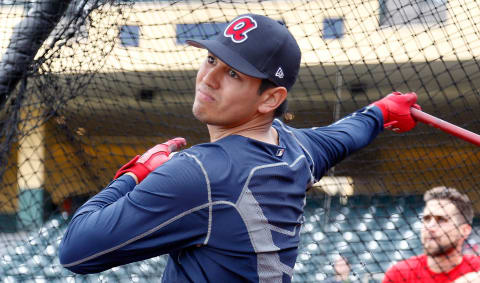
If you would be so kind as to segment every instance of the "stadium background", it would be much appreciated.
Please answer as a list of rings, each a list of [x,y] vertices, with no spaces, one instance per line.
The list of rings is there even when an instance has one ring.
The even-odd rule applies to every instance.
[[[328,125],[349,113],[393,91],[416,91],[424,111],[475,132],[480,132],[479,61],[480,49],[479,4],[474,1],[450,0],[332,0],[256,1],[252,0],[210,1],[108,1],[74,0],[39,49],[26,69],[14,76],[6,64],[18,43],[13,40],[30,29],[42,29],[42,25],[27,25],[26,20],[43,16],[36,12],[44,5],[60,1],[4,1],[0,2],[0,51],[3,56],[0,65],[0,83],[8,83],[12,90],[2,93],[0,113],[0,282],[148,282],[159,279],[165,264],[165,256],[117,268],[95,275],[75,275],[59,266],[56,248],[74,210],[109,182],[117,169],[133,156],[171,137],[183,135],[191,145],[208,141],[207,129],[191,115],[196,69],[206,53],[183,44],[186,38],[206,38],[218,33],[227,22],[238,14],[249,12],[265,14],[285,23],[297,39],[302,50],[302,63],[299,79],[289,97],[290,124],[299,127]],[[384,132],[370,145],[337,165],[308,195],[300,249],[293,282],[319,282],[333,272],[332,262],[342,253],[352,264],[354,278],[365,282],[378,282],[391,264],[422,251],[418,236],[423,192],[436,185],[454,186],[471,197],[478,214],[480,171],[480,149],[425,125],[419,125],[411,133],[399,134]],[[469,250],[476,253],[477,235],[475,231],[469,241]]]

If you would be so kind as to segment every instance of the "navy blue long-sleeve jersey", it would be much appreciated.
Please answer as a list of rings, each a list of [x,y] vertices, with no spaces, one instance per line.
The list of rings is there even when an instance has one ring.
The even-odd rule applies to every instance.
[[[170,254],[162,282],[290,282],[293,274],[306,195],[306,189],[325,174],[328,169],[354,151],[367,145],[383,129],[383,117],[378,107],[366,107],[329,126],[305,129],[294,129],[275,119],[273,126],[279,134],[279,146],[236,135],[229,136],[215,142],[196,145],[178,153],[170,160],[149,174],[138,186],[131,176],[125,175],[111,182],[106,188],[86,202],[74,215],[60,244],[60,261],[65,268],[77,273],[95,273],[120,265],[165,254]]]

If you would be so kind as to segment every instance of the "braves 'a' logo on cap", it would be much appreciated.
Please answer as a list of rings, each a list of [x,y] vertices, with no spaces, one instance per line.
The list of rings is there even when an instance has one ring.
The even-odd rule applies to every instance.
[[[244,16],[235,20],[228,25],[224,32],[224,37],[229,37],[233,40],[232,41],[236,43],[240,43],[244,41],[248,38],[247,33],[257,28],[257,23],[254,19],[249,16]]]

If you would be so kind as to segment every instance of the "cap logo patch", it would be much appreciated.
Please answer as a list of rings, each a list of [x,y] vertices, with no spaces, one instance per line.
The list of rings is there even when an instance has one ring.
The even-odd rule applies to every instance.
[[[276,72],[275,75],[277,77],[281,79],[285,78],[284,77],[284,73],[281,67],[279,67]]]
[[[224,37],[229,37],[233,40],[232,41],[236,43],[240,43],[244,41],[248,38],[247,33],[257,28],[257,22],[252,18],[248,16],[243,16],[230,23],[227,27],[224,32]]]

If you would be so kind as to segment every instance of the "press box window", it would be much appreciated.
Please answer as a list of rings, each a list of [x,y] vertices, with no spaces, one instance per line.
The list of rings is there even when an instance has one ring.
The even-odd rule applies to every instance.
[[[192,39],[196,40],[209,39],[213,37],[222,32],[226,27],[228,23],[218,22],[213,22],[209,23],[189,24],[176,24],[176,38],[177,44],[186,44],[186,39]]]
[[[323,20],[323,38],[326,39],[335,39],[342,38],[344,35],[344,22],[342,18],[328,18]]]
[[[135,25],[125,25],[121,26],[119,35],[120,41],[122,46],[127,47],[138,47],[139,45],[140,34],[140,30],[139,26]]]
[[[438,25],[447,21],[447,0],[380,0],[380,26],[387,27],[398,25],[415,24],[421,24],[427,26]]]

